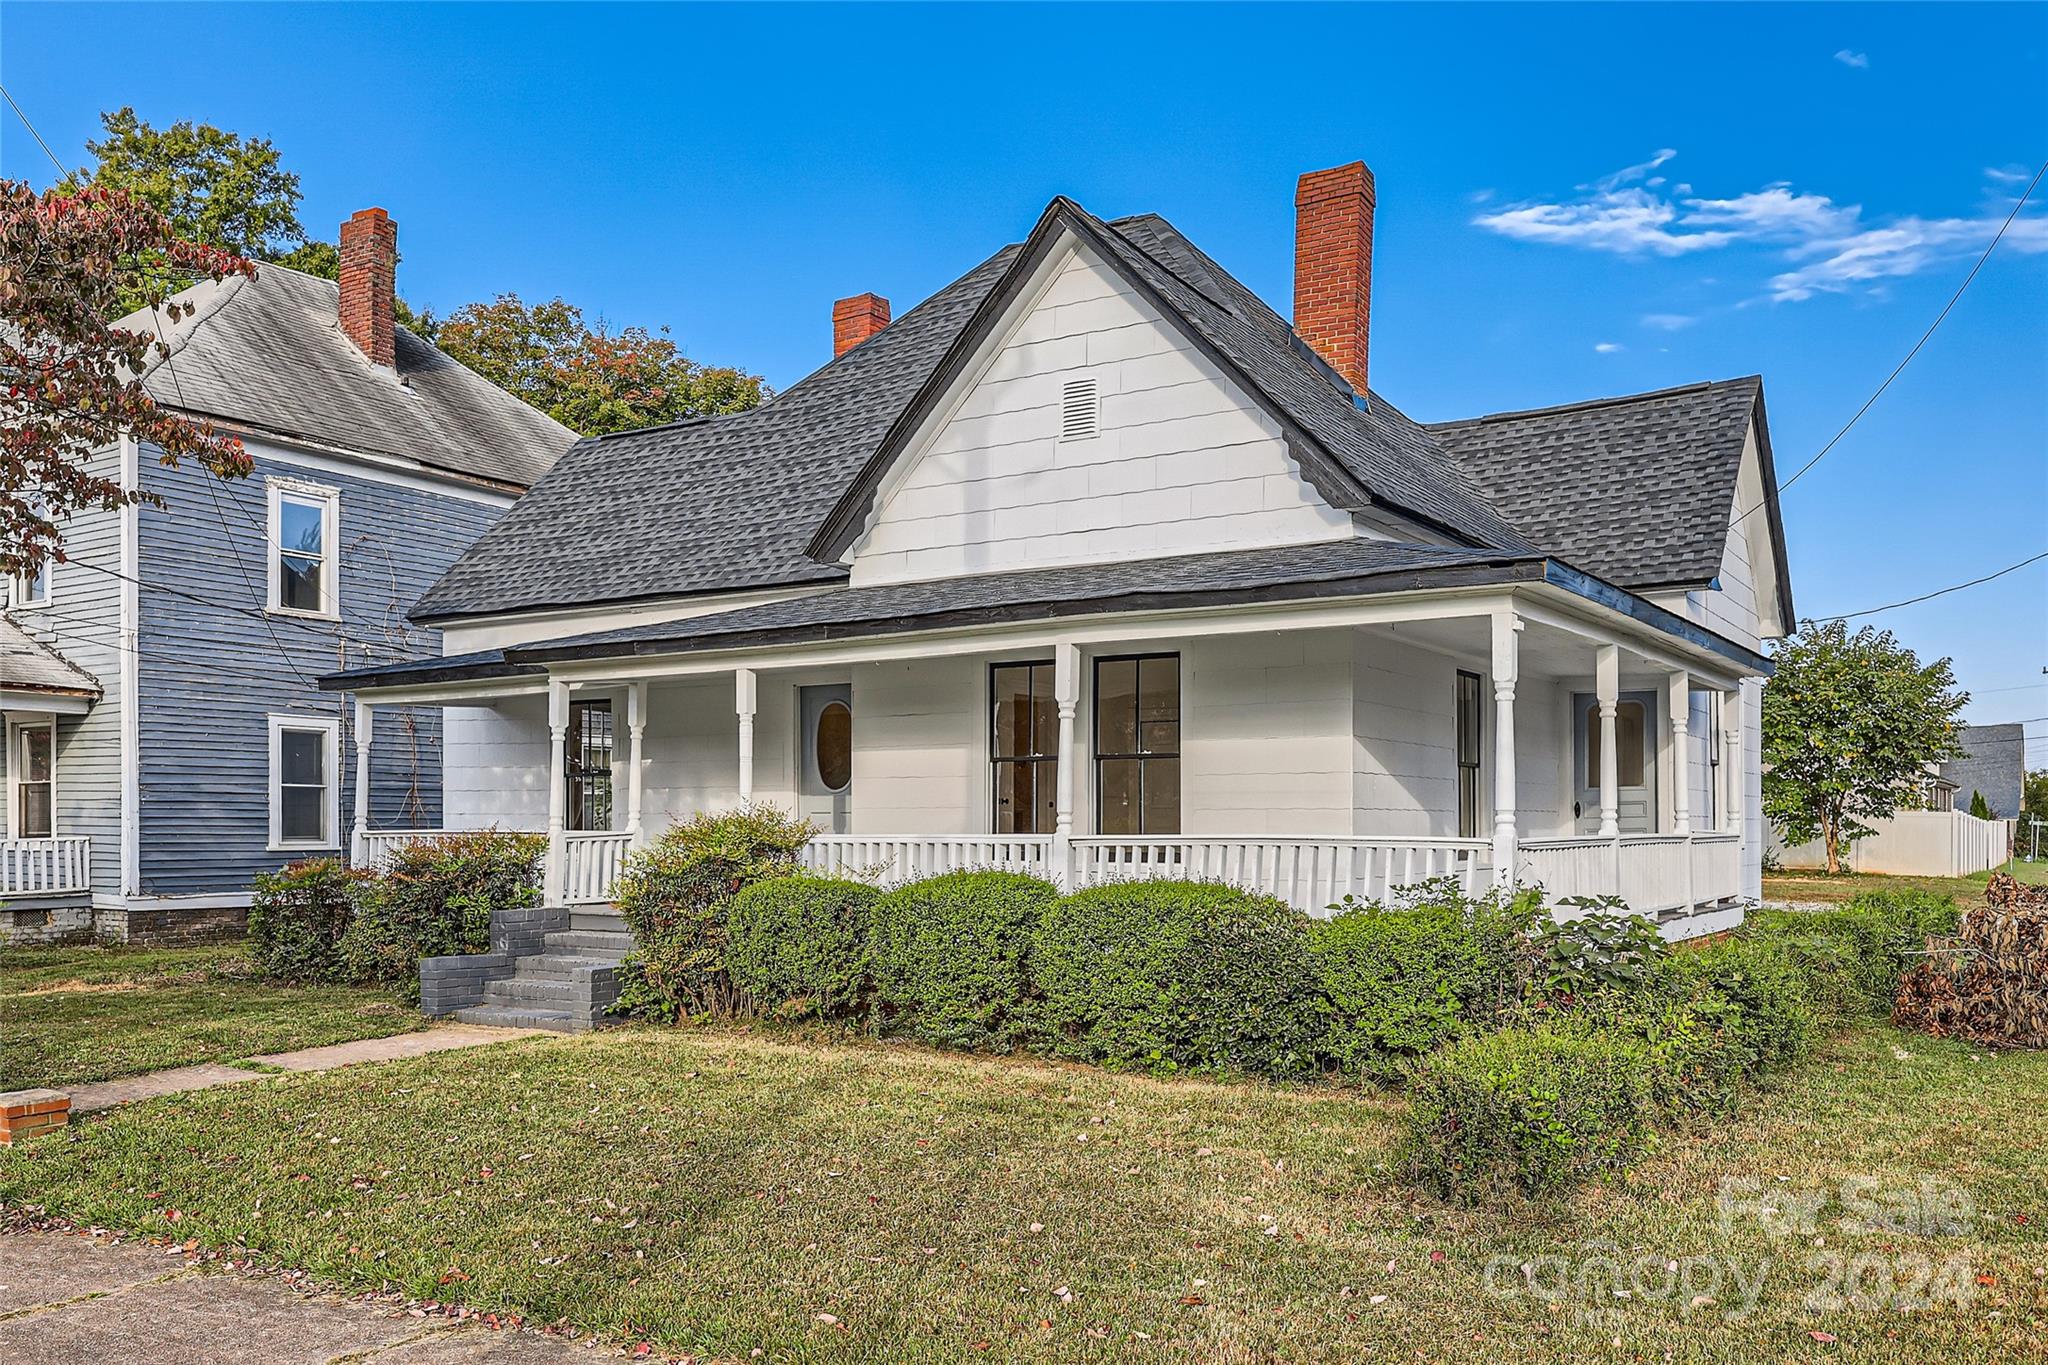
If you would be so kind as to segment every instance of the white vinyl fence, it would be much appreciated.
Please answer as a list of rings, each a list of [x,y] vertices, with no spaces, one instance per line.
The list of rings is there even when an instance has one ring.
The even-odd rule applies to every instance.
[[[1975,818],[1963,811],[1900,811],[1885,820],[1872,822],[1876,832],[1852,843],[1843,859],[1844,870],[1862,873],[1923,876],[1963,876],[2001,866],[2011,855],[2008,823]],[[1825,869],[1825,847],[1819,839],[1790,848],[1781,847],[1773,836],[1772,850],[1780,865],[1789,870]]]

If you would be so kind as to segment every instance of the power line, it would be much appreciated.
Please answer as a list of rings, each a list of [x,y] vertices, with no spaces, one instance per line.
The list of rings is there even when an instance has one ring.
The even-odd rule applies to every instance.
[[[1844,621],[1916,604],[1991,581],[2048,558],[2048,550],[2027,559],[1978,578],[1939,589],[1901,601],[1850,613],[1814,619],[1820,621]]]
[[[4,86],[0,86],[0,91],[21,122],[56,167],[61,177],[69,177],[76,173],[71,168],[67,168],[57,156],[12,95]]]
[[[1943,308],[1905,356],[1841,429],[1809,460],[1789,478],[1779,483],[1775,492],[1781,494],[1824,458],[1884,393],[1919,352],[1956,305],[2026,204],[2048,169],[2048,161],[2044,161],[1992,239]],[[1736,525],[1770,502],[1768,497],[1737,516],[1731,524]]]

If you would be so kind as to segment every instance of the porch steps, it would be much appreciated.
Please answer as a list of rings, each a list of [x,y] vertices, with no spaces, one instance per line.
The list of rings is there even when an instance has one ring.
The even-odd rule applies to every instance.
[[[521,933],[494,938],[492,959],[465,998],[448,1002],[458,1007],[445,1012],[461,1022],[575,1032],[601,1027],[618,991],[618,964],[633,949],[632,935],[616,912],[580,908],[545,912]]]

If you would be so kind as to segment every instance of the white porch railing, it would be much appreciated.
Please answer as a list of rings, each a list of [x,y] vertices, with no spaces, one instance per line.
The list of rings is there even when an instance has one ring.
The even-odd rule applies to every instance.
[[[1045,836],[881,836],[816,835],[798,851],[797,861],[809,871],[882,882],[906,881],[970,867],[995,868],[1044,877],[1050,875],[1052,838]]]
[[[1521,841],[1519,881],[1542,886],[1550,900],[1579,896],[1618,895],[1632,912],[1652,916],[1673,912],[1688,913],[1698,906],[1737,898],[1740,894],[1739,838],[1732,831],[1691,834],[1633,834],[1616,837],[1578,836],[1562,839]]]
[[[1346,836],[1137,839],[1093,836],[1073,839],[1075,886],[1126,880],[1169,878],[1224,881],[1267,893],[1315,915],[1348,894],[1360,900],[1386,898],[1396,889],[1439,877],[1452,877],[1468,892],[1480,890],[1488,845],[1485,840],[1446,838],[1378,839]]]
[[[632,843],[632,835],[622,832],[598,831],[564,833],[561,847],[564,898],[571,904],[601,903],[609,901]]]
[[[0,900],[19,897],[50,895],[90,891],[91,879],[90,839],[85,836],[63,836],[50,838],[0,839]]]
[[[380,867],[392,853],[409,845],[437,838],[456,831],[440,829],[369,830],[359,838],[354,858],[355,865],[367,868]]]

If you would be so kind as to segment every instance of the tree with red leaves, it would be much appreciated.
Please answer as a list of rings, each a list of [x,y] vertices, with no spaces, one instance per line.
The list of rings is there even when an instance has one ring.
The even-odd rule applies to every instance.
[[[254,278],[256,266],[232,252],[179,239],[163,215],[119,189],[37,192],[24,182],[0,181],[0,573],[28,574],[62,553],[64,520],[76,510],[110,509],[162,499],[88,469],[86,456],[126,435],[157,448],[166,466],[191,457],[219,478],[246,477],[253,465],[238,439],[158,406],[142,382],[149,365],[171,354],[156,330],[136,332],[107,322],[116,298],[141,294],[165,332],[193,309],[169,296],[201,278],[220,281],[233,273]]]

